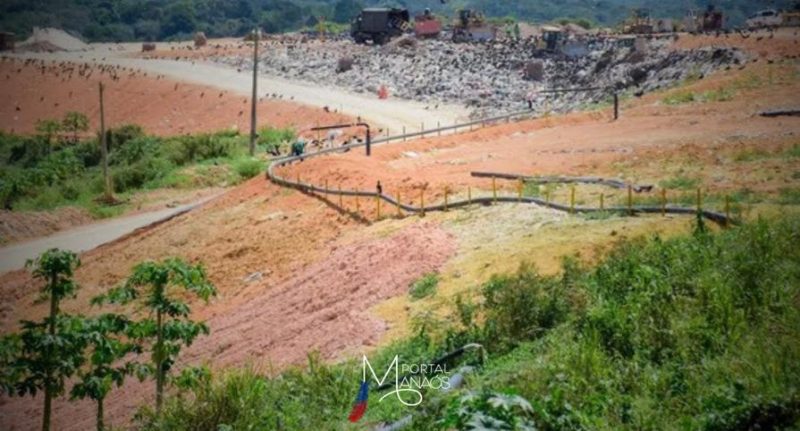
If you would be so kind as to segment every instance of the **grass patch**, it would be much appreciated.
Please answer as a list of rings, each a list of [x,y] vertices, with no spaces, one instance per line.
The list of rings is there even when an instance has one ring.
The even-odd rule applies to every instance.
[[[692,103],[726,102],[731,100],[736,96],[736,91],[732,89],[724,87],[703,92],[696,92],[689,90],[682,90],[674,92],[662,99],[662,102],[667,105],[674,106]]]
[[[789,148],[784,152],[784,156],[791,159],[800,158],[800,144],[795,144],[790,148]]]
[[[733,160],[737,162],[748,162],[760,160],[770,158],[774,156],[767,151],[763,149],[757,148],[751,148],[740,151],[734,154]]]
[[[683,176],[677,176],[672,178],[658,182],[660,187],[666,189],[689,190],[696,189],[700,184],[700,179]]]
[[[244,158],[232,161],[233,170],[242,181],[255,177],[264,171],[264,162],[251,158]]]
[[[780,188],[779,193],[778,202],[781,204],[788,204],[793,205],[800,204],[800,188],[796,187],[790,187],[786,188]]]
[[[412,299],[417,300],[423,299],[434,295],[438,286],[439,280],[439,273],[428,273],[410,285],[409,294]]]

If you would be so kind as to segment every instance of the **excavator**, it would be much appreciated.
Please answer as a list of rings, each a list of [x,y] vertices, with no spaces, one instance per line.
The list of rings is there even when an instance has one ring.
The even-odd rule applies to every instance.
[[[482,13],[471,9],[462,9],[458,11],[458,16],[453,24],[452,35],[453,42],[485,42],[494,40],[496,38],[497,28],[488,23],[486,19]]]

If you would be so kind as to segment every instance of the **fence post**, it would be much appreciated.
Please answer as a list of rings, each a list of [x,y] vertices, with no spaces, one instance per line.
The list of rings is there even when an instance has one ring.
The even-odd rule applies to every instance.
[[[497,200],[497,192],[496,183],[496,179],[493,175],[492,180],[493,198],[493,204],[496,204]]]
[[[437,128],[438,134],[436,135],[441,136],[441,126],[440,121],[437,121]]]
[[[401,193],[398,189],[397,202],[397,211],[398,217],[402,218],[403,216],[401,205]]]
[[[699,187],[697,190],[697,212],[699,215],[702,210],[702,195],[701,190]]]
[[[518,182],[518,200],[521,204],[522,201],[523,189],[523,180],[520,178]]]
[[[573,185],[571,186],[570,195],[570,214],[574,214],[575,212],[575,186]]]
[[[356,212],[359,213],[360,213],[360,208],[359,195],[356,194],[355,196]]]
[[[633,215],[632,202],[632,186],[630,185],[628,185],[628,211],[629,215]]]
[[[380,221],[381,217],[381,200],[380,195],[376,195],[375,200],[376,198],[376,220],[379,221]]]
[[[614,96],[614,121],[618,120],[619,116],[619,98],[618,93],[615,92],[613,98]]]
[[[445,186],[444,191],[444,210],[447,211],[448,211],[448,203],[449,187],[447,186]]]
[[[421,138],[423,138],[424,140],[425,134],[424,122],[421,122],[421,128],[420,130],[421,134]]]
[[[339,201],[339,207],[343,209],[343,197],[341,188],[341,184],[339,184],[338,187],[339,197],[338,195]]]
[[[325,179],[325,186],[324,186],[326,198],[327,200],[327,195],[329,194],[328,181],[329,180]]]
[[[468,202],[471,206],[472,203],[471,188],[471,186],[468,186]]]
[[[666,195],[666,190],[665,188],[661,190],[661,207],[662,217],[667,215],[666,214],[666,202],[667,204]]]
[[[403,142],[407,141],[406,140],[406,128],[407,127],[403,126],[402,131],[403,138]]]
[[[421,216],[425,217],[425,212],[424,193],[424,188],[422,188],[420,194],[420,200]]]
[[[550,191],[549,189],[545,191],[545,200],[547,205],[551,204],[550,203]]]
[[[600,210],[603,211],[604,211],[604,195],[602,192],[600,195]]]
[[[726,220],[725,224],[727,227],[730,223],[730,196],[726,194],[725,199],[725,208]]]

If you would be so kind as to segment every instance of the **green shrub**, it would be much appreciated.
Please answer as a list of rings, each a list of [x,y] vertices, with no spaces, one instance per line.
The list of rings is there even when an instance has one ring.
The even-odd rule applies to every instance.
[[[793,205],[800,204],[800,188],[796,187],[789,187],[785,188],[781,188],[779,191],[779,203],[784,204],[789,204]]]
[[[411,284],[409,291],[410,298],[417,300],[425,298],[434,295],[439,282],[439,277],[438,273],[429,273]]]
[[[292,142],[296,136],[296,132],[291,128],[280,128],[266,127],[259,130],[258,147],[269,153],[273,153],[280,150],[280,146],[283,144]]]
[[[242,180],[246,180],[254,177],[258,175],[263,172],[264,166],[263,162],[256,159],[247,158],[238,160],[233,163],[233,168],[236,173]]]
[[[159,139],[155,137],[147,136],[138,136],[127,140],[124,144],[119,145],[110,155],[109,160],[111,165],[131,165],[136,163],[145,158],[151,158],[160,156]]]

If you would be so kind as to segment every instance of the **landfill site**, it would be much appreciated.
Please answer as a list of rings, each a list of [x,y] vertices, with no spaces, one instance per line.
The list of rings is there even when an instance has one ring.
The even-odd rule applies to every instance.
[[[87,115],[87,140],[99,136],[99,128],[135,124],[157,139],[225,131],[247,142],[255,125],[291,129],[295,135],[270,150],[258,149],[258,174],[239,182],[157,187],[123,196],[132,202],[123,212],[101,220],[76,205],[47,210],[7,209],[0,213],[2,272],[0,276],[0,328],[4,334],[20,330],[20,321],[45,318],[50,303],[38,301],[40,281],[22,263],[53,247],[74,248],[82,262],[73,275],[81,290],[60,305],[63,313],[99,314],[91,299],[123,284],[137,263],[177,257],[203,267],[217,293],[209,302],[181,292],[194,320],[206,322],[209,333],[182,349],[172,372],[203,364],[215,372],[244,366],[271,379],[288,370],[305,369],[313,352],[323,364],[344,364],[414,337],[421,318],[447,320],[454,303],[480,297],[481,287],[530,263],[541,276],[560,276],[566,257],[590,268],[621,243],[690,236],[701,219],[710,231],[719,234],[749,221],[798,213],[800,192],[800,27],[756,20],[739,29],[724,28],[718,12],[675,23],[635,14],[619,28],[589,30],[573,24],[492,24],[479,14],[461,16],[453,26],[423,15],[414,25],[397,26],[390,11],[377,32],[368,30],[366,9],[342,35],[310,31],[214,39],[197,33],[192,41],[91,43],[62,30],[42,28],[0,55],[0,129],[4,134],[37,135],[43,120],[78,110]],[[135,425],[141,405],[155,403],[154,380],[129,377],[104,400],[105,420],[116,429],[171,429]],[[0,395],[0,430],[25,430],[41,427],[42,394],[31,397]],[[53,430],[94,429],[97,405],[90,399],[73,400],[67,395],[52,400]],[[404,429],[396,421],[367,416],[367,422],[346,423],[354,393],[347,392],[343,416],[328,429]],[[421,299],[409,296],[409,288],[432,273],[438,279],[435,293]],[[181,174],[195,178],[222,165],[212,159]],[[97,105],[97,85],[104,86],[106,105]],[[405,429],[540,429],[451,427]],[[377,394],[370,397],[370,408],[380,413]],[[141,314],[134,304],[120,309]]]

